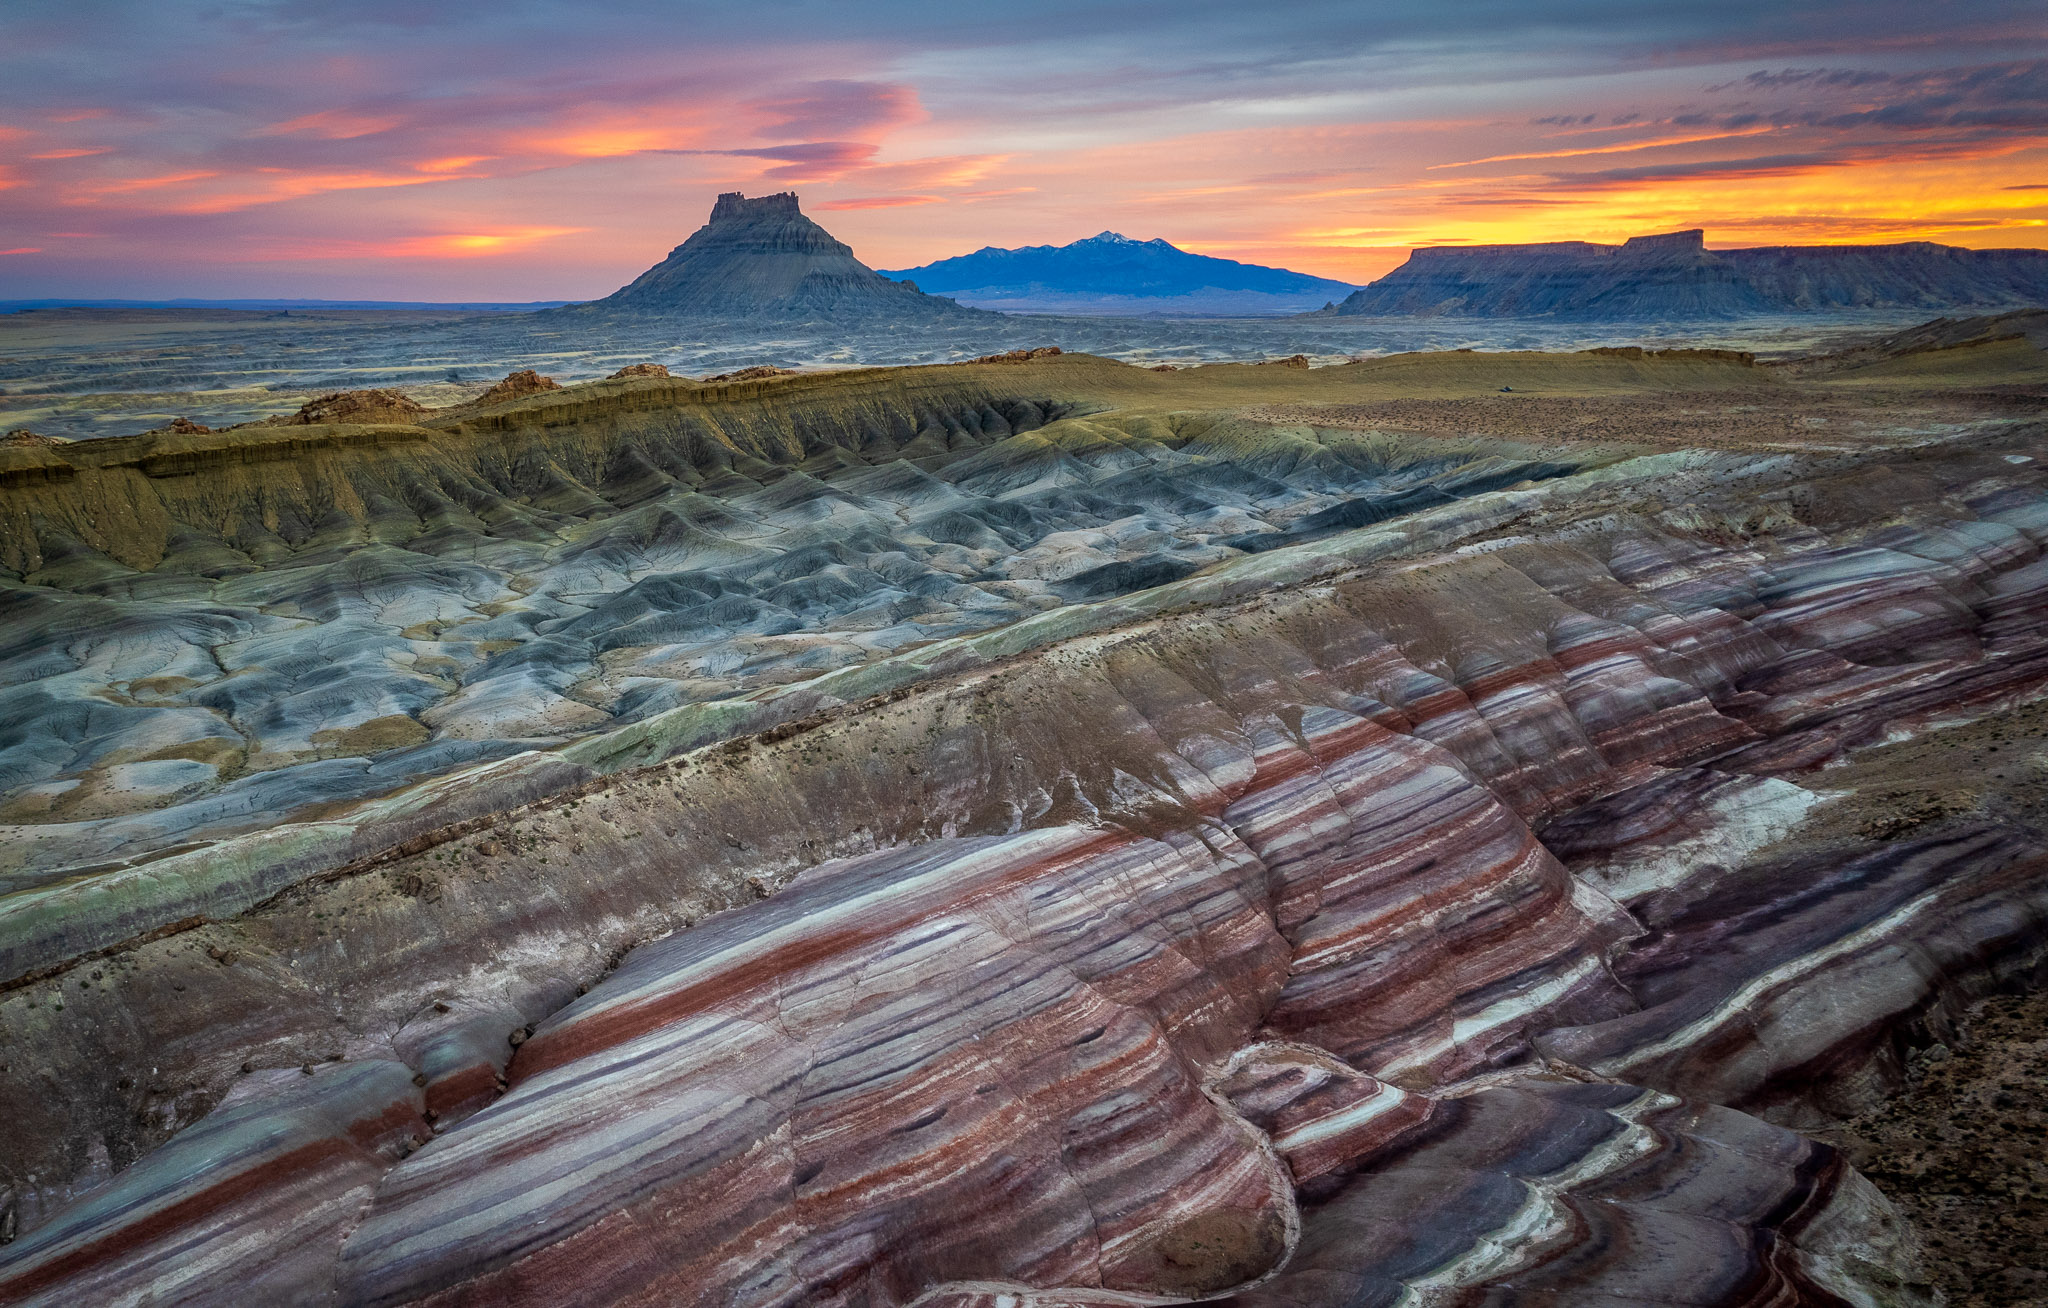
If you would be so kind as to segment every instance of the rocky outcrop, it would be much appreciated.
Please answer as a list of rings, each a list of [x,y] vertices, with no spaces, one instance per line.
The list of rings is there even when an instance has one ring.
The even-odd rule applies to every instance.
[[[1041,347],[1019,349],[981,357],[971,361],[977,363],[1001,363],[1028,362],[1035,359],[1057,356],[1063,352],[1059,346],[1045,346]]]
[[[331,393],[309,401],[286,421],[291,425],[364,424],[412,424],[430,414],[429,408],[399,392],[385,388]]]
[[[514,371],[485,391],[472,403],[480,408],[541,393],[563,389],[551,378],[542,376],[532,369]]]
[[[1765,247],[1707,251],[1702,230],[1631,238],[1619,247],[1582,242],[1418,248],[1402,266],[1345,298],[1331,313],[1350,316],[1440,315],[1478,317],[1550,317],[1631,321],[1731,318],[1770,313],[1883,308],[1937,309],[2038,303],[2048,298],[2048,250],[1965,250],[1923,242],[1865,246]]]
[[[764,365],[757,365],[728,372],[706,376],[703,380],[709,382],[751,381],[777,377],[798,375],[798,370]]]
[[[802,213],[794,192],[748,198],[736,192],[719,195],[708,222],[663,260],[612,295],[593,303],[536,315],[582,322],[607,315],[650,316],[726,321],[783,320],[830,320],[850,326],[888,321],[927,322],[983,316],[948,299],[931,296],[875,272],[855,258],[852,250]]]

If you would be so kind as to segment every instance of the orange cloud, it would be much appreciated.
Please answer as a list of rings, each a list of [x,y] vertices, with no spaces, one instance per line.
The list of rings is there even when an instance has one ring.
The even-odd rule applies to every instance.
[[[39,247],[20,247],[11,249],[0,250],[0,256],[25,255],[44,252]]]
[[[445,173],[462,171],[497,158],[493,155],[460,155],[422,161],[413,166],[420,172]]]
[[[28,158],[41,161],[69,159],[87,157],[111,153],[115,147],[84,147],[60,149],[32,154]]]
[[[1585,156],[1632,152],[1769,134],[1783,129],[1771,126],[1744,130],[1678,137],[1670,137],[1646,141],[1560,150],[1497,155],[1478,159],[1431,164],[1426,166],[1429,171],[1476,166],[1504,162],[1567,158]]]
[[[479,174],[438,174],[355,172],[295,173],[269,168],[256,170],[253,176],[234,177],[212,172],[192,172],[152,178],[100,180],[79,185],[65,196],[67,203],[88,205],[141,190],[166,190],[183,187],[185,192],[151,204],[154,212],[194,215],[219,214],[331,192],[426,185]],[[221,184],[213,187],[190,185],[214,180]]]
[[[1168,239],[1184,248],[1361,282],[1386,271],[1416,245],[1584,239],[1611,242],[1648,232],[1704,225],[1711,245],[1932,240],[1970,246],[2047,244],[2048,191],[2002,189],[2042,184],[2048,172],[2048,133],[2014,127],[1898,132],[1823,124],[1678,132],[1628,123],[1632,141],[1602,135],[1565,142],[1549,127],[1448,119],[1347,125],[1263,127],[1021,157],[1005,169],[1006,177],[1039,185],[1058,226],[1041,217],[1024,230],[989,230],[1004,218],[934,213],[912,240],[929,248],[897,252],[902,237],[878,232],[862,245],[890,247],[880,266],[905,266],[973,246],[1061,240],[1106,226]],[[1548,168],[1502,177],[1433,167],[1441,161],[1500,160],[1507,155],[1537,156]],[[1748,158],[1704,157],[1703,139],[1759,151]]]
[[[1524,179],[1529,185],[1413,197],[1411,209],[1392,205],[1401,220],[1374,227],[1324,229],[1311,238],[1336,244],[1383,245],[1391,238],[1408,243],[1515,242],[1572,239],[1614,240],[1645,232],[1704,225],[1714,246],[1795,243],[1863,243],[1908,240],[1945,240],[1977,245],[2000,243],[1997,233],[2034,233],[2048,223],[2043,197],[2003,191],[2005,168],[2019,165],[1985,157],[1915,157],[1907,151],[1899,160],[1865,160],[1812,157],[1725,161],[1726,167],[1650,166],[1595,175]]]
[[[139,191],[165,188],[218,177],[218,173],[210,171],[190,171],[151,177],[98,179],[81,185],[78,189],[79,193],[89,196],[118,195]]]
[[[686,148],[688,141],[687,130],[668,124],[616,124],[571,129],[556,135],[535,138],[526,145],[529,150],[538,153],[590,158],[619,156],[654,150]]]
[[[470,260],[521,253],[551,239],[583,233],[588,228],[568,226],[483,226],[461,229],[379,239],[315,239],[294,238],[253,242],[235,252],[240,259],[287,263],[302,261]]]
[[[586,231],[584,227],[520,227],[457,233],[445,233],[409,238],[378,247],[368,253],[371,258],[380,255],[399,257],[475,257],[519,252],[545,240]]]

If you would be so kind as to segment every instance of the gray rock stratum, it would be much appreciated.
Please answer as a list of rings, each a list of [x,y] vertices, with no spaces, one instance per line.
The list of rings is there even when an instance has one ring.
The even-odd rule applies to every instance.
[[[1254,1305],[1932,1304],[1912,1231],[1840,1153],[1802,1133],[1871,1106],[1976,997],[2038,980],[2048,953],[2048,758],[2024,726],[2048,707],[2048,434],[2026,342],[1987,341],[1966,391],[1865,367],[1810,379],[1710,352],[1412,356],[1324,369],[1230,366],[1163,374],[1078,356],[723,383],[632,376],[388,426],[307,425],[0,449],[10,708],[11,891],[0,898],[0,1203],[0,1300],[29,1303],[1105,1305],[1215,1299]],[[2018,726],[2006,750],[1951,750],[1937,780],[1888,789],[1868,761],[1904,741],[1925,752],[2003,716]]]

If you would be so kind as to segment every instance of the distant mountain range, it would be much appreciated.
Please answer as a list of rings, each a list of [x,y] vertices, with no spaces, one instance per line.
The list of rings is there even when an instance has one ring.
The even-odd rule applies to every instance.
[[[1416,248],[1402,266],[1362,288],[1309,274],[1189,253],[1162,239],[1137,240],[1109,231],[1061,246],[991,247],[913,268],[877,272],[802,211],[793,192],[757,197],[719,195],[707,223],[651,268],[610,296],[582,304],[329,301],[291,299],[25,300],[0,302],[0,315],[56,307],[268,310],[403,309],[526,311],[545,321],[656,317],[743,325],[808,323],[868,327],[966,325],[1000,322],[990,312],[1178,318],[1260,316],[1520,318],[1630,322],[1731,319],[1801,312],[1994,310],[2048,305],[2048,250],[1976,250],[1924,242],[1876,245],[1782,246],[1709,251],[1700,229],[1631,238],[1621,245],[1568,242]]]
[[[1590,320],[1714,319],[1781,313],[1871,309],[1944,310],[2048,303],[2048,250],[1974,250],[1923,242],[1877,245],[1785,246],[1708,251],[1700,229],[1630,239],[1619,247],[1585,242],[1417,248],[1405,264],[1348,297],[1330,312],[1342,316],[1550,317]]]
[[[1107,231],[1063,246],[1040,245],[1009,249],[986,247],[972,253],[882,275],[910,281],[925,292],[943,294],[968,305],[1014,312],[1189,316],[1298,314],[1351,294],[1353,285],[1297,272],[1190,253],[1161,239],[1137,240]]]

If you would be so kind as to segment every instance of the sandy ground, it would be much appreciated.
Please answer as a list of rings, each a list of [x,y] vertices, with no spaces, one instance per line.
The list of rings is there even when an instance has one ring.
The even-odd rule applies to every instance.
[[[1950,1308],[2048,1307],[2048,1032],[2048,993],[1989,998],[1974,1009],[1959,1036],[1913,1051],[1901,1091],[1883,1107],[1818,1136],[1839,1146],[1902,1211],[1925,1241],[1929,1279],[1947,1295]],[[1806,786],[1845,797],[1817,807],[1793,838],[1797,843],[1819,845],[1918,838],[1950,823],[1988,819],[2039,829],[2048,826],[2048,703],[2037,702],[1868,751],[1803,779]]]
[[[1905,1090],[1885,1107],[1850,1123],[1835,1140],[1916,1226],[1925,1244],[1929,1279],[1945,1293],[1950,1308],[2033,1308],[2048,1304],[2048,1107],[2048,994],[1988,999],[1974,1011],[1963,1038],[1954,1046],[1934,1045],[1914,1059]]]

